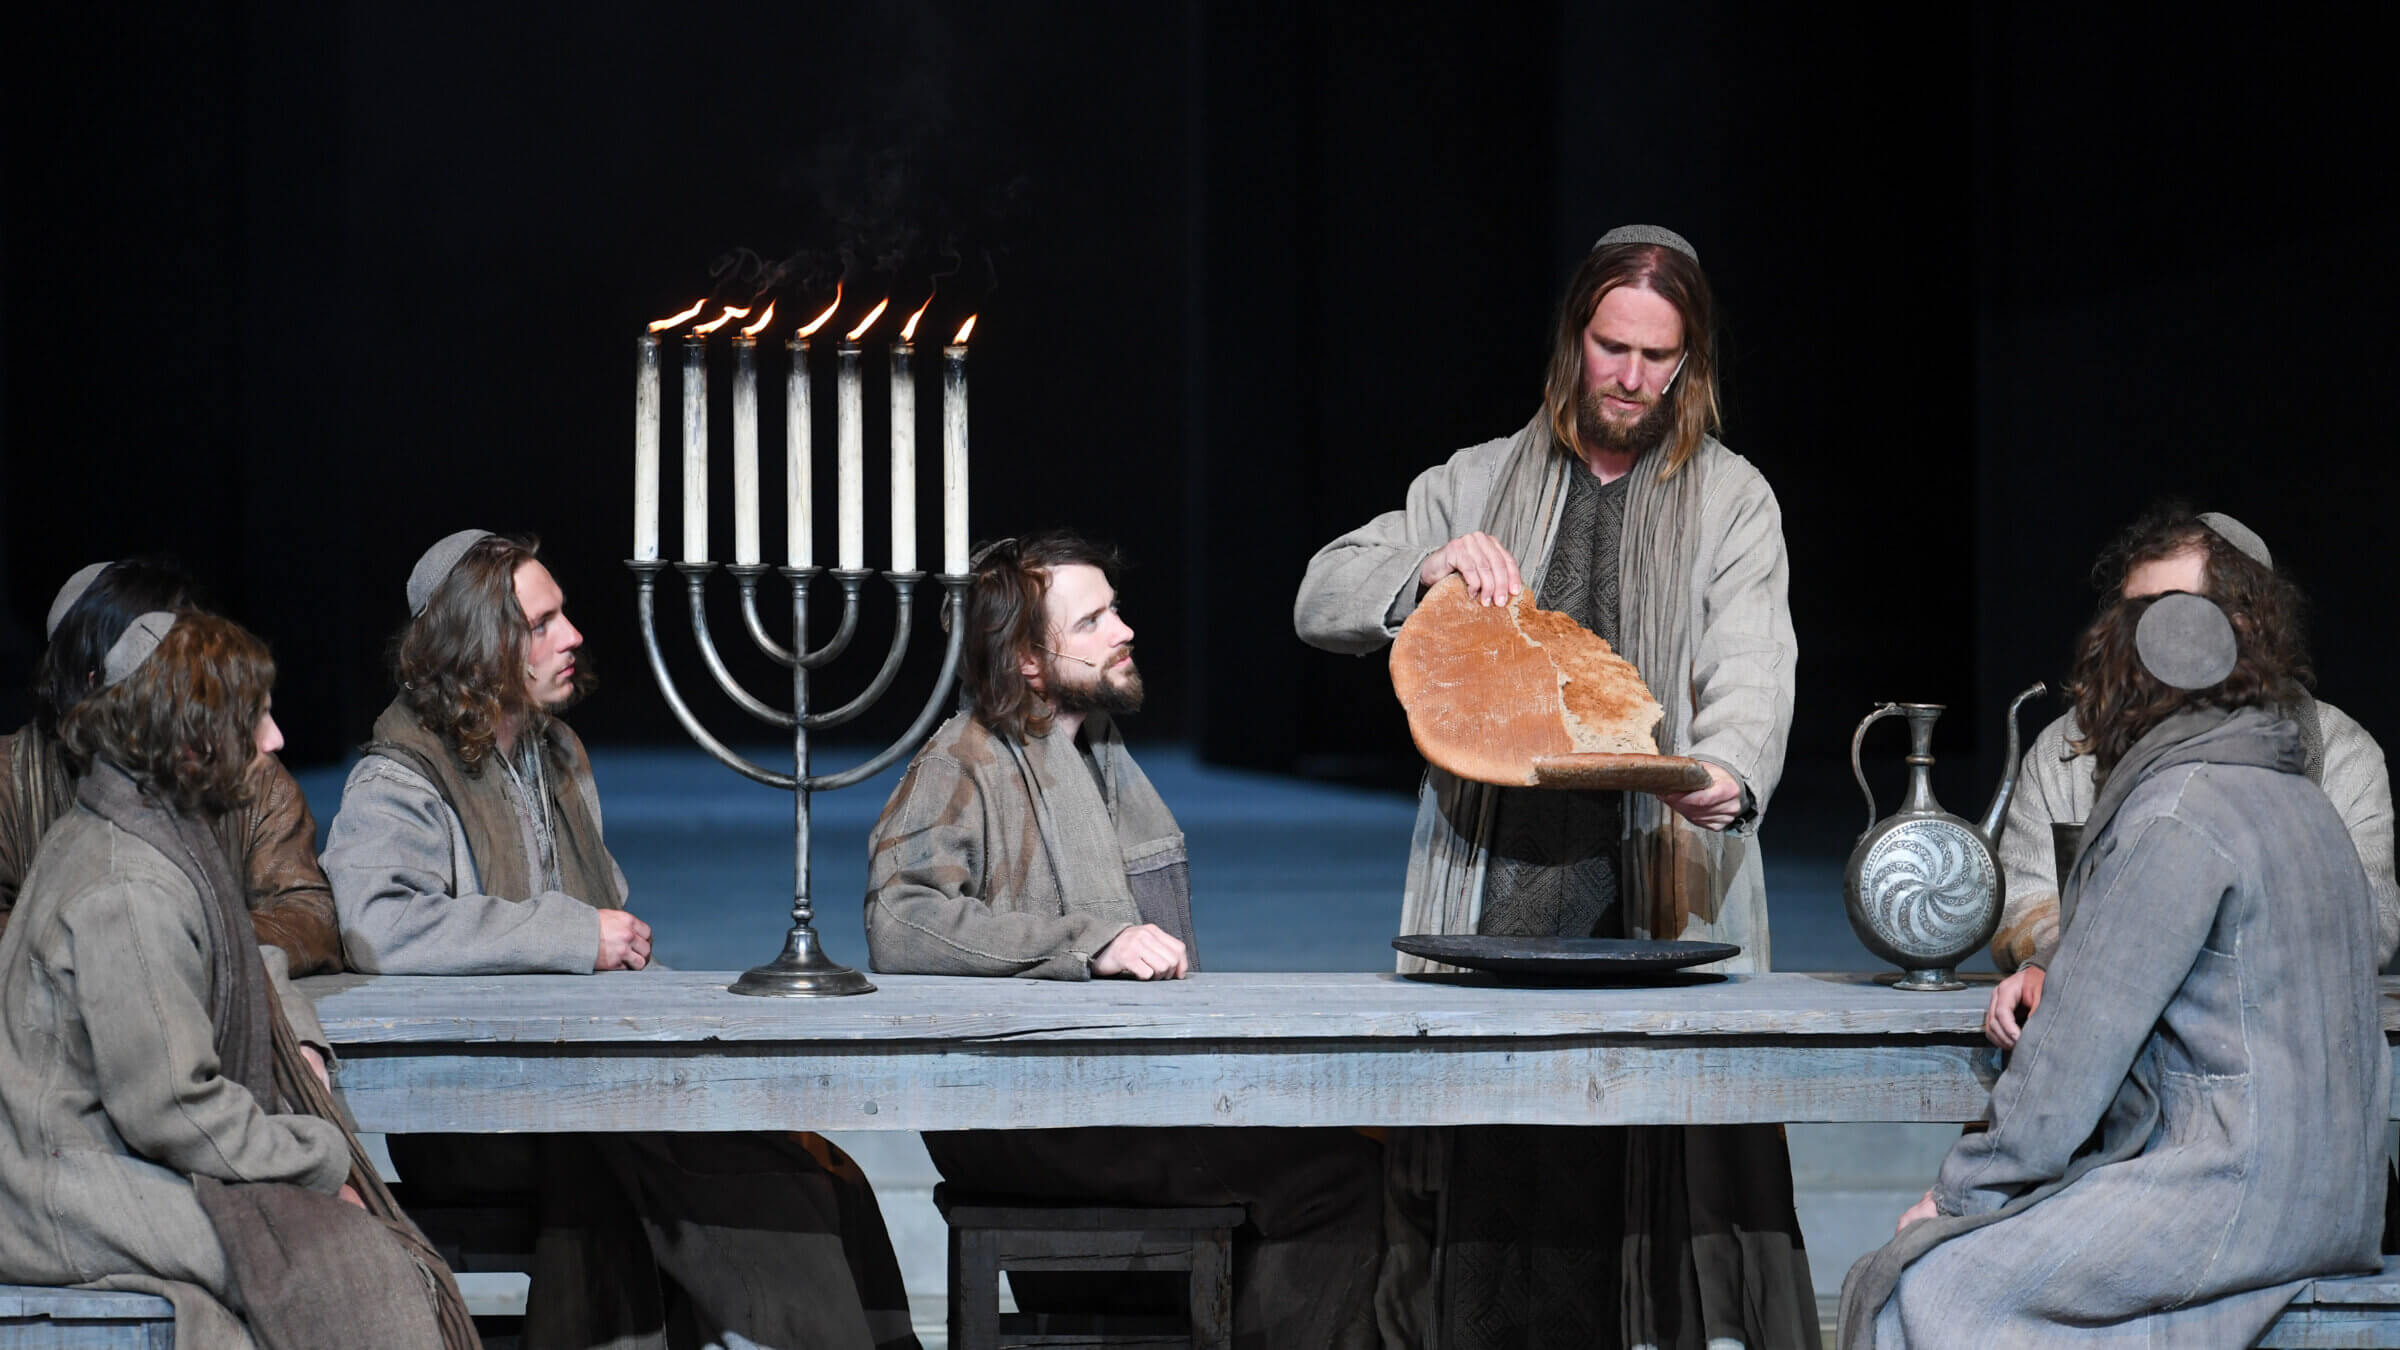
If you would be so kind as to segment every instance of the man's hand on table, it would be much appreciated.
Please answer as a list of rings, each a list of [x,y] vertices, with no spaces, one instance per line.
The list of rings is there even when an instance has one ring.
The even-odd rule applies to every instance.
[[[1189,971],[1189,959],[1184,943],[1154,924],[1139,924],[1123,930],[1091,958],[1090,971],[1096,977],[1129,975],[1136,979],[1183,978]]]
[[[2039,1007],[2046,975],[2042,967],[2027,965],[1996,984],[1991,996],[1984,1025],[1986,1038],[2001,1049],[2012,1049],[2021,1037],[2023,1021]]]
[[[1742,784],[1729,772],[1716,764],[1701,761],[1711,780],[1708,786],[1685,792],[1658,794],[1661,801],[1696,826],[1721,832],[1739,816],[1743,802]]]
[[[599,910],[600,940],[594,971],[640,970],[649,963],[651,948],[651,928],[628,911],[618,910]]]
[[[1937,1212],[1931,1192],[1929,1189],[1917,1203],[1904,1212],[1898,1221],[1895,1230],[1896,1234],[1918,1221],[1935,1217]]]
[[[1420,588],[1425,590],[1453,572],[1461,575],[1472,599],[1484,605],[1503,605],[1524,588],[1517,564],[1504,546],[1492,536],[1479,530],[1453,540],[1428,556],[1420,569]]]

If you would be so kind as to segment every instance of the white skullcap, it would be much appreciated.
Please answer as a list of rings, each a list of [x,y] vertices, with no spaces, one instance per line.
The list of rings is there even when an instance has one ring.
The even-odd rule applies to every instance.
[[[2204,596],[2174,591],[2158,598],[2143,614],[2136,627],[2136,651],[2145,669],[2165,684],[2186,691],[2208,689],[2222,682],[2231,674],[2237,662],[2238,646],[2234,629],[2222,609]]]
[[[1657,226],[1641,224],[1627,224],[1611,229],[1595,242],[1593,249],[1622,244],[1647,244],[1665,247],[1689,257],[1695,263],[1699,262],[1698,254],[1691,244],[1676,232]]]
[[[428,549],[414,565],[407,581],[406,594],[411,616],[421,614],[440,585],[472,546],[493,533],[487,530],[467,529],[448,535]]]
[[[67,613],[112,562],[105,561],[88,564],[71,575],[57,593],[46,615],[46,636],[54,638]]]
[[[2239,521],[2223,512],[2200,512],[2197,519],[2239,551],[2270,571],[2274,568],[2271,555],[2262,538]]]
[[[150,611],[137,616],[109,649],[103,662],[103,686],[112,687],[122,682],[152,654],[176,622],[176,615],[167,611]]]

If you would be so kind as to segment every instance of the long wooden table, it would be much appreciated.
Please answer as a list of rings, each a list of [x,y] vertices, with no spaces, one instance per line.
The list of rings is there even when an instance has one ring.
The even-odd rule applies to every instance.
[[[467,1131],[1030,1128],[1081,1125],[1426,1125],[1472,1123],[1959,1122],[1980,1116],[2001,1061],[1980,1032],[1989,983],[1942,995],[1898,992],[1873,975],[1780,973],[1615,989],[1504,986],[1472,977],[1417,979],[1385,974],[1207,974],[1158,984],[875,976],[879,992],[847,999],[785,1000],[729,995],[724,972],[650,972],[591,976],[419,977],[337,975],[304,981],[340,1059],[338,1085],[362,1130]],[[2384,981],[2386,1034],[2400,1031],[2400,981]]]

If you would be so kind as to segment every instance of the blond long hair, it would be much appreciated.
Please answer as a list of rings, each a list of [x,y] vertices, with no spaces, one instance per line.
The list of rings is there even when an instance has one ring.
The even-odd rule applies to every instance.
[[[1665,442],[1661,480],[1671,478],[1699,451],[1705,437],[1721,428],[1714,332],[1713,293],[1697,262],[1679,251],[1654,243],[1623,243],[1593,249],[1578,268],[1559,307],[1545,385],[1544,406],[1556,443],[1583,457],[1576,417],[1583,389],[1582,335],[1605,294],[1626,285],[1654,292],[1674,306],[1682,322],[1685,358],[1668,396],[1675,400],[1673,426]]]

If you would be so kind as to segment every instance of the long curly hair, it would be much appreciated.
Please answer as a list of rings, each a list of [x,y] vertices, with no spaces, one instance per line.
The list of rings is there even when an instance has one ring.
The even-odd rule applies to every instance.
[[[1672,477],[1698,452],[1706,435],[1721,428],[1713,292],[1697,261],[1679,251],[1656,244],[1628,243],[1593,249],[1574,273],[1557,313],[1545,382],[1544,408],[1556,441],[1580,457],[1584,453],[1576,420],[1584,379],[1582,335],[1607,292],[1625,286],[1651,290],[1669,302],[1681,317],[1686,356],[1668,397],[1675,400],[1673,427],[1666,439],[1661,477]]]
[[[1122,562],[1117,549],[1062,530],[987,544],[977,551],[967,603],[962,680],[975,716],[996,734],[1018,742],[1047,734],[1052,725],[1049,704],[1022,672],[1024,661],[1037,658],[1047,634],[1046,598],[1050,573],[1058,567],[1081,564],[1097,567],[1114,587]]]
[[[79,775],[103,759],[125,770],[146,794],[182,812],[213,815],[245,805],[249,794],[247,771],[257,753],[256,729],[267,711],[276,668],[263,642],[230,620],[187,608],[148,658],[118,684],[94,692],[69,709],[61,725],[62,747],[71,769]]]
[[[472,545],[394,642],[393,668],[403,699],[425,725],[446,740],[471,775],[479,774],[496,746],[501,727],[513,721],[522,728],[539,729],[549,714],[529,693],[526,651],[530,631],[514,585],[518,568],[538,557],[539,541],[535,537],[491,535]],[[575,688],[588,689],[591,676],[579,665]]]
[[[2074,669],[2066,685],[2082,735],[2072,748],[2094,757],[2096,770],[2104,777],[2139,739],[2176,711],[2198,703],[2221,707],[2288,706],[2304,698],[2315,681],[2306,635],[2305,597],[2287,577],[2247,556],[2200,520],[2186,503],[2169,502],[2152,509],[2114,540],[2095,565],[2092,580],[2101,593],[2098,611],[2078,641]],[[2127,577],[2138,566],[2181,556],[2196,549],[2203,551],[2206,594],[2227,613],[2240,647],[2235,668],[2221,684],[2205,690],[2184,691],[2163,684],[2144,669],[2134,646],[2136,626],[2156,596],[2126,598],[2121,593]]]

